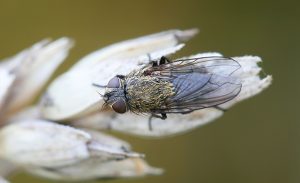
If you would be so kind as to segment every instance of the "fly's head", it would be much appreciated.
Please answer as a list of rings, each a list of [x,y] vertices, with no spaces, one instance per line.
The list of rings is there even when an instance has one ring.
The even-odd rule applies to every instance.
[[[105,94],[104,92],[103,98],[105,102],[106,105],[110,105],[115,112],[120,113],[125,113],[128,109],[125,94],[124,79],[120,77],[116,76],[109,81],[106,87]]]

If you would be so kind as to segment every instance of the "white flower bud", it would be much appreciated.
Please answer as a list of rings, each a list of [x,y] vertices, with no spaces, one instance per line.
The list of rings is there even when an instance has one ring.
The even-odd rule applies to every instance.
[[[10,183],[8,181],[1,177],[0,178],[0,183]]]
[[[90,159],[78,162],[78,163],[71,166],[59,167],[55,169],[39,168],[30,168],[26,170],[31,173],[40,176],[56,180],[75,181],[81,181],[95,179],[118,178],[127,178],[138,177],[148,175],[159,175],[163,173],[163,169],[155,168],[150,166],[143,160],[139,158],[131,158],[127,159],[115,161],[100,162],[96,159]]]
[[[56,41],[52,42],[46,40],[42,41],[23,51],[17,55],[11,58],[6,59],[4,63],[1,63],[0,67],[4,68],[9,71],[9,73],[15,77],[9,96],[6,96],[6,107],[7,113],[11,113],[29,104],[36,96],[41,89],[46,83],[56,69],[62,62],[68,54],[69,49],[73,46],[71,39],[65,38],[61,38]],[[9,82],[9,79],[3,78],[7,81],[4,82]]]
[[[65,166],[69,166],[83,160],[91,159],[97,159],[99,163],[114,160],[125,159],[131,157],[142,157],[143,155],[136,153],[130,151],[130,146],[126,143],[122,141],[106,135],[94,132],[93,131],[93,136],[81,130],[78,130],[74,128],[40,120],[28,120],[8,125],[0,130],[0,149],[1,147],[0,157],[8,160],[22,167],[38,167],[53,168]]]
[[[144,161],[140,159],[143,155],[136,153],[130,151],[130,145],[123,141],[96,131],[87,130],[87,132],[70,127],[40,120],[28,120],[8,125],[0,130],[0,149],[1,147],[0,157],[5,159],[19,166],[28,171],[41,176],[49,178],[65,180],[82,180],[98,178],[113,177],[132,177],[150,174],[159,174],[161,170],[150,167]],[[0,173],[7,171],[7,167],[0,167],[4,169]]]
[[[12,84],[15,78],[16,77],[12,74],[10,74],[8,69],[3,69],[5,68],[0,67],[0,116],[1,116],[0,118],[3,118],[3,108],[7,103],[7,97],[10,91],[11,87]]]
[[[29,121],[30,120],[13,124],[3,127],[0,131],[0,157],[1,157],[21,166],[39,166],[52,167],[70,164],[79,161],[88,157],[89,155],[88,149],[86,144],[91,140],[91,136],[85,132],[69,127],[53,123],[40,120],[35,120]]]
[[[17,167],[13,164],[12,163],[7,161],[3,159],[0,159],[0,177],[7,177],[12,174],[19,168]],[[1,183],[1,180],[0,182]]]

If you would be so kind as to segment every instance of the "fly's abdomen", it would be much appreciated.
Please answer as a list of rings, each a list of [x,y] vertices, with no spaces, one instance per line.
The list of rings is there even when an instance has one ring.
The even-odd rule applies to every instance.
[[[154,77],[148,76],[141,76],[139,77],[130,77],[126,78],[125,82],[126,84],[126,97],[127,95],[129,109],[133,112],[140,113],[145,113],[149,112],[154,111],[158,109],[166,107],[168,98],[174,95],[174,91],[173,86],[170,82],[159,79]]]

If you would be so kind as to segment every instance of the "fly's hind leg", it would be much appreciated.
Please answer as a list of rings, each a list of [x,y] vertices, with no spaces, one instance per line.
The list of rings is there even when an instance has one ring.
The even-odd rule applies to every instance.
[[[154,114],[152,113],[148,120],[148,123],[149,131],[152,131],[153,130],[152,121],[153,116],[154,117],[159,118],[163,120],[165,120],[167,117],[166,113],[161,113],[161,116],[157,114]]]
[[[228,110],[226,109],[225,109],[219,106],[214,106],[214,108],[219,110],[225,112]]]

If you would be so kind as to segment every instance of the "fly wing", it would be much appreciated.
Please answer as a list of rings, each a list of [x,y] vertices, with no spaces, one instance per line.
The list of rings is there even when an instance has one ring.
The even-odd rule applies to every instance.
[[[213,74],[206,74],[193,73],[180,77],[173,80],[173,85],[175,89],[175,95],[169,99],[166,109],[163,109],[163,112],[170,113],[187,113],[191,112],[195,110],[216,106],[226,102],[232,99],[238,95],[241,89],[241,83],[236,81],[236,79],[230,76],[226,77]],[[185,86],[184,86],[177,83],[186,82]],[[193,82],[192,80],[186,78],[194,78]]]
[[[232,99],[238,95],[241,89],[242,85],[235,77],[231,76],[234,72],[240,68],[240,64],[231,58],[217,57],[201,57],[203,58],[182,59],[173,61],[173,62],[154,67],[147,69],[144,73],[171,82],[173,85],[175,94],[166,101],[166,105],[158,109],[153,110],[154,113],[188,113],[199,109],[216,106],[226,102]]]

